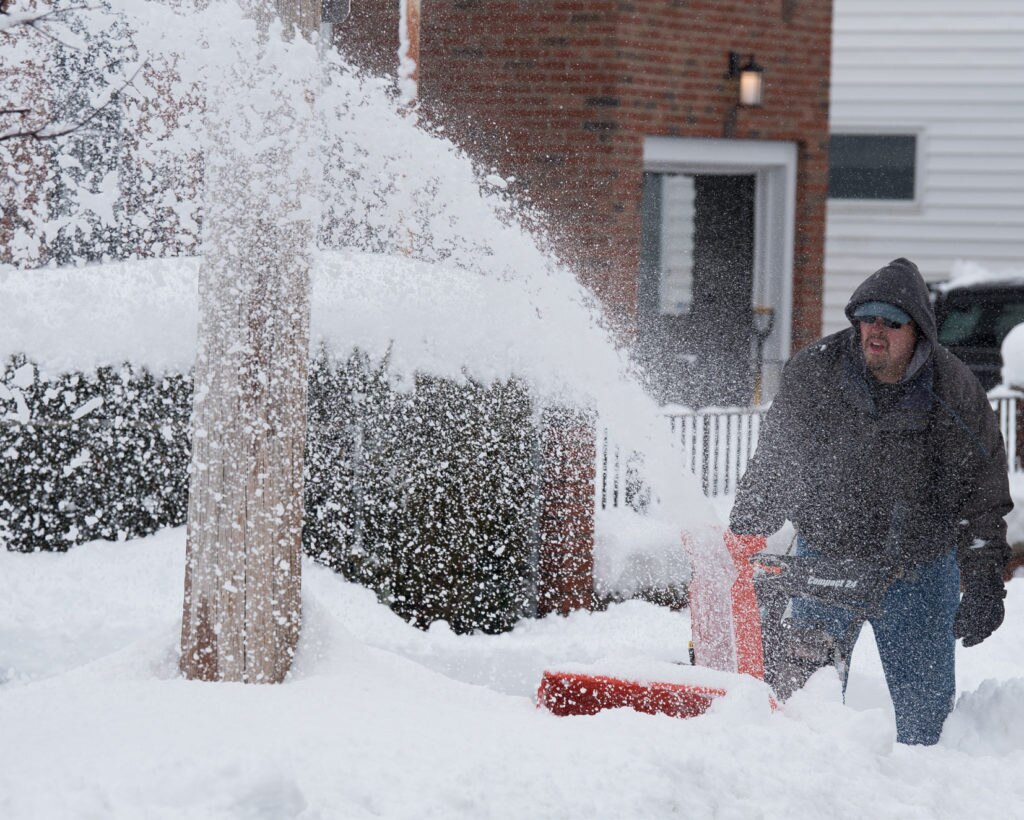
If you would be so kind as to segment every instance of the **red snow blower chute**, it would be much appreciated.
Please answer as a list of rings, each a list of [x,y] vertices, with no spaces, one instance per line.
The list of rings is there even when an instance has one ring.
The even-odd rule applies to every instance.
[[[888,578],[873,566],[859,563],[838,564],[811,557],[765,554],[765,538],[724,532],[725,550],[718,564],[697,553],[695,546],[685,535],[683,541],[694,569],[690,587],[690,605],[694,660],[686,664],[638,664],[636,671],[624,670],[621,664],[568,665],[544,672],[537,694],[537,703],[557,715],[592,715],[604,709],[629,707],[642,712],[688,718],[703,714],[712,703],[735,687],[761,681],[767,701],[775,708],[775,697],[786,699],[819,668],[831,664],[842,666],[850,648],[823,630],[795,624],[783,617],[791,597],[811,598],[850,609],[868,617],[884,591]]]

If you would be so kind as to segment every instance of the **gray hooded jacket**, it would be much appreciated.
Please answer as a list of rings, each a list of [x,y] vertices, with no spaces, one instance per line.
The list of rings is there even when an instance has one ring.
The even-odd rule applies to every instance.
[[[846,308],[848,318],[864,302],[881,301],[897,305],[913,318],[920,332],[915,353],[900,384],[886,389],[868,373],[855,326],[820,340],[794,356],[785,368],[782,386],[763,423],[757,451],[739,487],[729,524],[735,532],[768,534],[779,529],[788,517],[815,551],[836,557],[876,558],[889,564],[896,575],[956,549],[962,574],[970,578],[1002,571],[1009,554],[1004,517],[1012,508],[1002,438],[984,390],[969,369],[938,342],[934,315],[925,282],[913,262],[898,258],[875,273],[857,289]]]

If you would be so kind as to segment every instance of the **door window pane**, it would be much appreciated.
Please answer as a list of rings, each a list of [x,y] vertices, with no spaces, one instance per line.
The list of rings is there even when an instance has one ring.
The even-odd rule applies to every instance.
[[[695,198],[694,177],[687,175],[667,175],[660,175],[662,189],[661,193],[660,260],[661,264],[659,288],[659,312],[663,315],[683,315],[687,313],[692,302]]]

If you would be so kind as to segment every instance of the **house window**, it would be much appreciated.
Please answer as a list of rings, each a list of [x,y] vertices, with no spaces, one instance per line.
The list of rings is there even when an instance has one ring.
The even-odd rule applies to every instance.
[[[829,197],[833,199],[856,200],[913,200],[915,196],[915,182],[917,139],[914,135],[844,134],[833,134],[830,139]]]

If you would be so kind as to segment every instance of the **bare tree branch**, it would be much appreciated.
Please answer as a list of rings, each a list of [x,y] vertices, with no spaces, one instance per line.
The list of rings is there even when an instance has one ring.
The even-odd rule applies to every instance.
[[[101,105],[92,109],[88,115],[78,122],[56,125],[48,123],[33,129],[20,129],[4,131],[0,131],[0,142],[22,138],[30,138],[38,141],[54,139],[74,132],[83,128],[104,110],[114,103],[121,92],[133,84],[135,79],[148,63],[144,61],[138,65],[135,71],[119,86],[111,92],[105,102]],[[0,115],[9,114],[16,114],[23,117],[30,113],[30,109],[11,109],[0,111]]]
[[[37,23],[45,21],[52,17],[56,17],[76,10],[97,10],[99,6],[77,5],[50,9],[46,11],[18,12],[10,12],[9,10],[14,0],[0,0],[0,32],[20,26],[26,26],[35,27]]]

